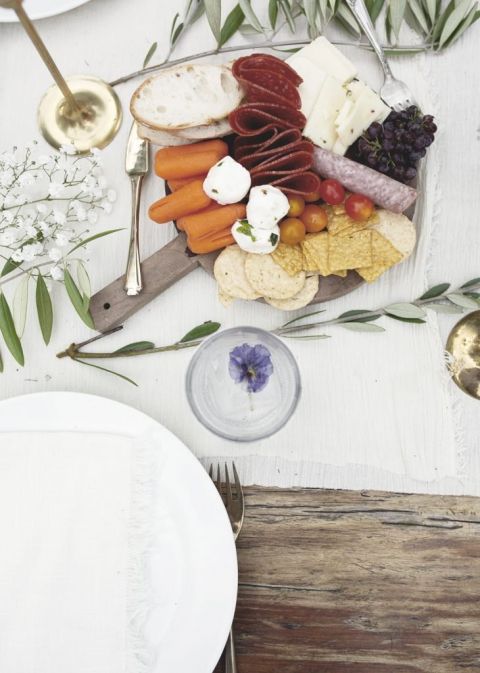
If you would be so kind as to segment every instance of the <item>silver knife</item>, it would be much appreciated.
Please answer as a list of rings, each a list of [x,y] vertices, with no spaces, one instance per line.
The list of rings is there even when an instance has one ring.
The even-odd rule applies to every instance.
[[[149,142],[139,137],[136,122],[133,122],[127,145],[125,164],[126,173],[130,176],[132,191],[132,209],[131,232],[124,288],[128,296],[135,296],[141,292],[143,287],[140,261],[139,240],[139,225],[140,201],[143,179],[149,169]]]

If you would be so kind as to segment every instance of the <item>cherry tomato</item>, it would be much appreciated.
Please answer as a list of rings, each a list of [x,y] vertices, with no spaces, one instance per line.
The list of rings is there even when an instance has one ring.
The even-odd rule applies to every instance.
[[[304,197],[305,202],[310,203],[319,201],[321,197],[320,191],[315,191],[317,192],[312,192],[308,194]]]
[[[280,224],[280,240],[284,243],[290,245],[294,245],[305,239],[305,226],[301,219],[295,218],[285,218]]]
[[[327,204],[332,205],[337,205],[343,202],[345,198],[345,191],[343,187],[337,180],[333,179],[327,179],[322,182],[320,188],[320,193],[321,197]]]
[[[322,206],[310,204],[305,207],[300,219],[301,219],[305,226],[306,231],[310,233],[319,232],[326,228],[328,221],[328,215],[326,210]]]
[[[289,204],[288,217],[293,217],[295,218],[300,216],[303,211],[305,206],[305,202],[303,198],[299,196],[291,196],[288,198]]]
[[[345,209],[348,216],[357,221],[365,221],[371,216],[374,210],[374,203],[367,196],[360,194],[352,194],[345,200]]]

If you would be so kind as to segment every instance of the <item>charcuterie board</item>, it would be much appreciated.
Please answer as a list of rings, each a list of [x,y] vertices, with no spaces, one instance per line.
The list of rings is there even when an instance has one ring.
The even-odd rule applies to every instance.
[[[343,296],[366,282],[370,283],[410,255],[416,245],[416,230],[408,217],[414,212],[416,168],[437,131],[432,116],[424,116],[415,105],[403,111],[392,111],[361,78],[356,65],[321,36],[285,61],[269,54],[253,53],[225,65],[189,64],[167,70],[143,82],[132,97],[131,108],[140,135],[158,147],[153,164],[156,175],[164,181],[166,196],[150,205],[149,217],[158,224],[176,222],[177,237],[142,263],[144,291],[136,297],[125,296],[122,276],[92,297],[91,309],[96,327],[102,331],[120,323],[195,268],[201,267],[216,278],[219,300],[226,306],[234,300],[261,300],[285,312]]]

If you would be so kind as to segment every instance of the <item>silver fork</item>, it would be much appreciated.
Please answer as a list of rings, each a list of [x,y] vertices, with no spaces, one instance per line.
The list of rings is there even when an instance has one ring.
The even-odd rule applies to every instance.
[[[221,473],[220,464],[217,464],[216,475],[214,479],[214,474],[213,465],[210,465],[209,474],[215,485],[225,505],[233,531],[234,539],[236,541],[241,531],[243,525],[245,508],[243,491],[236,468],[234,463],[232,462],[234,481],[234,489],[232,490],[228,468],[225,462],[225,489],[222,488]],[[225,673],[237,673],[234,638],[232,629],[231,628],[224,653],[225,657]]]
[[[379,59],[383,69],[385,79],[379,93],[384,102],[394,110],[398,112],[404,110],[412,105],[416,105],[413,95],[407,85],[393,76],[390,66],[367,9],[363,0],[347,0],[347,3],[371,44]]]

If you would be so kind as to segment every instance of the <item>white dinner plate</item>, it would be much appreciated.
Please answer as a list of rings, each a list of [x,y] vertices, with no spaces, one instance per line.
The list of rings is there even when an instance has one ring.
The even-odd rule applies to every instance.
[[[23,4],[26,11],[32,20],[50,17],[70,10],[87,3],[91,0],[25,0]],[[17,18],[15,12],[10,9],[0,8],[0,22],[16,22]]]
[[[147,628],[147,636],[158,654],[153,673],[212,673],[224,647],[233,618],[236,600],[238,579],[236,553],[230,524],[224,507],[212,482],[199,462],[181,441],[165,428],[148,416],[130,407],[102,397],[68,392],[36,393],[0,401],[0,432],[25,431],[85,431],[148,436],[150,432],[162,446],[163,460],[156,479],[158,516],[168,520],[168,533],[161,541],[161,549],[153,550],[149,565],[152,573],[153,601],[160,606],[150,617]]]

